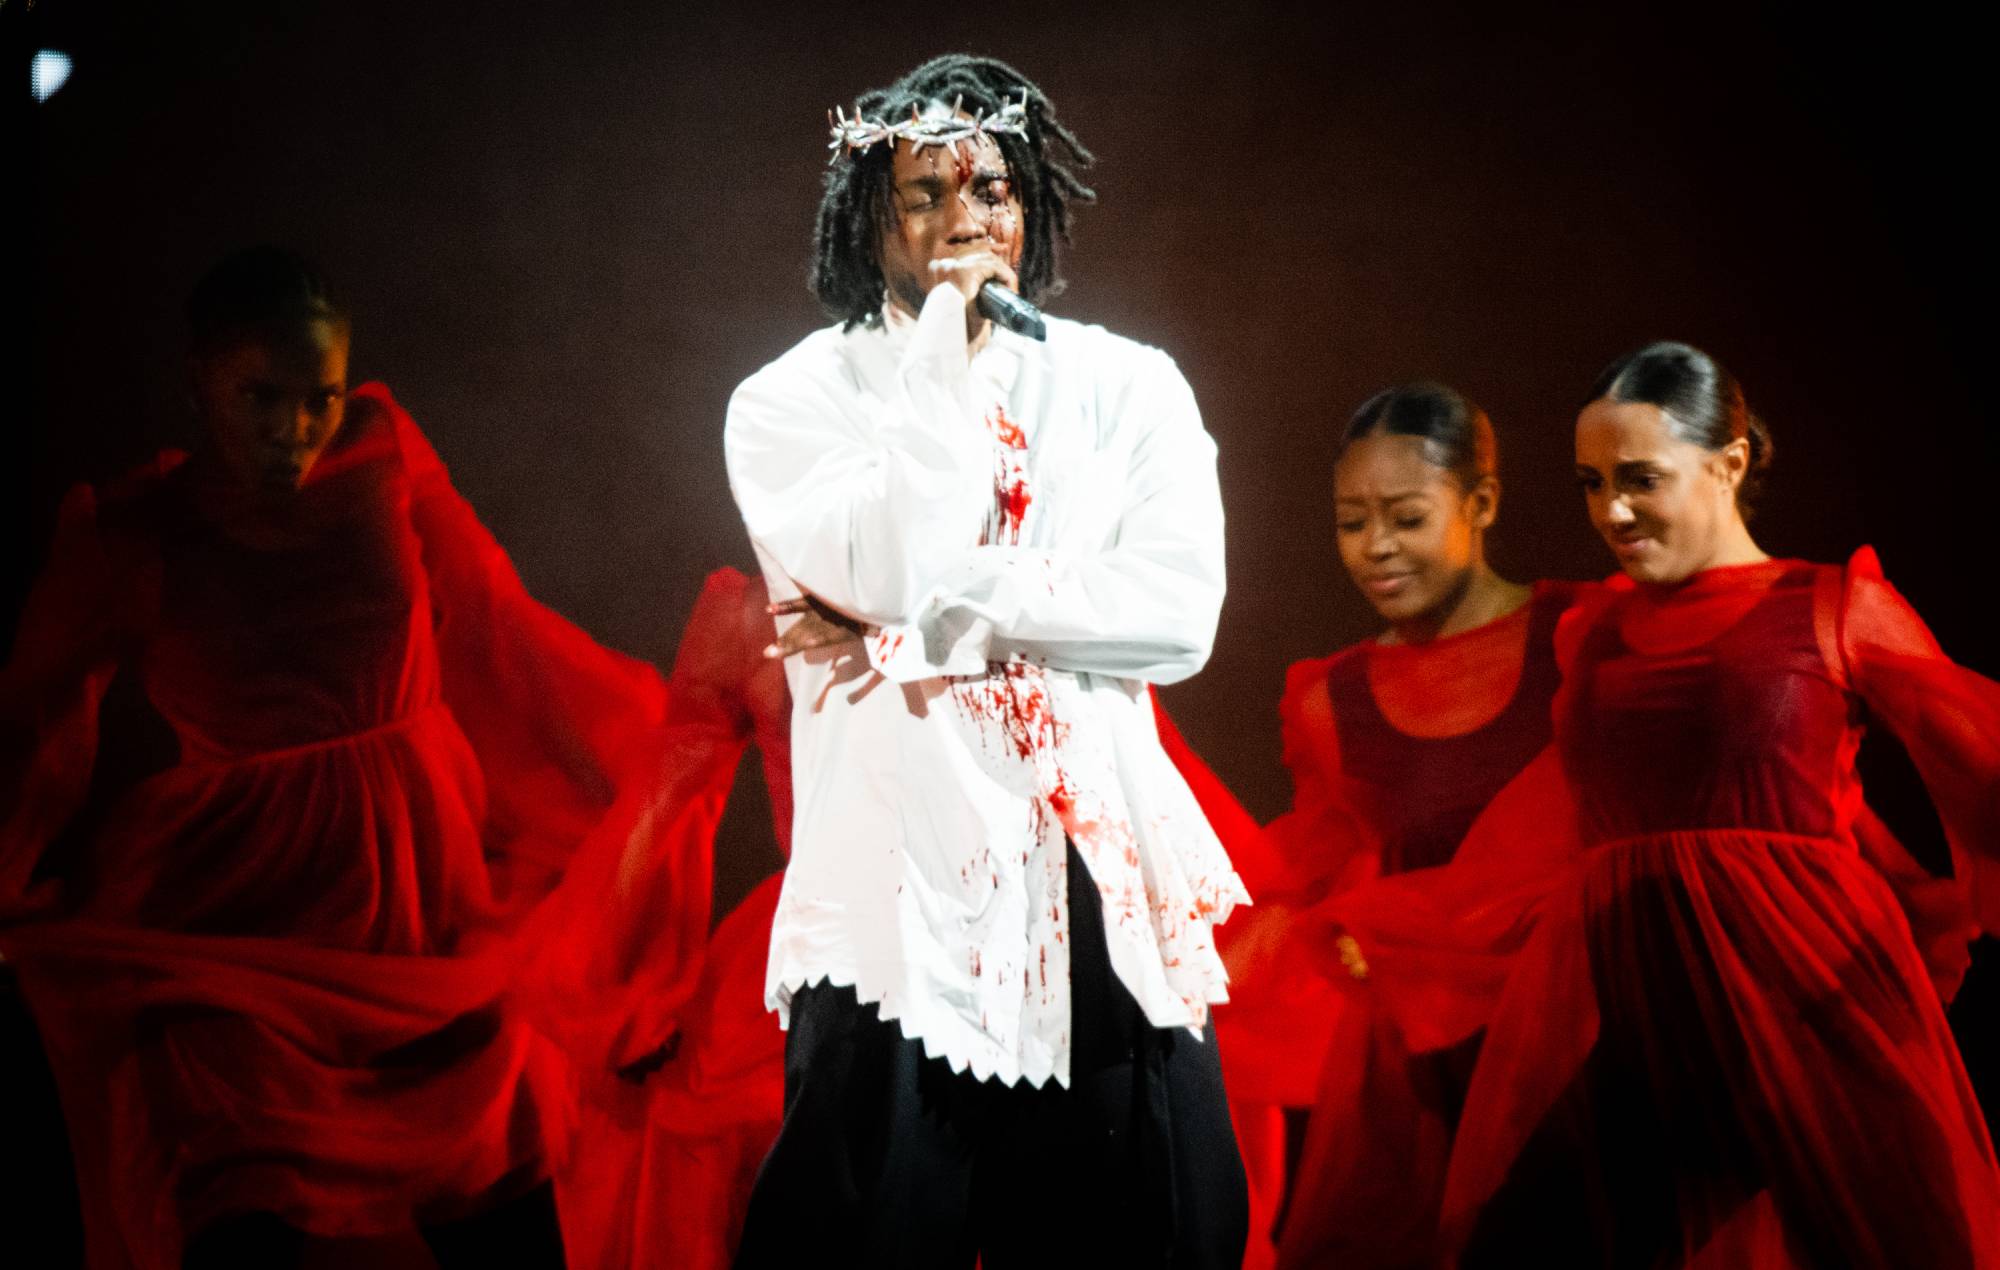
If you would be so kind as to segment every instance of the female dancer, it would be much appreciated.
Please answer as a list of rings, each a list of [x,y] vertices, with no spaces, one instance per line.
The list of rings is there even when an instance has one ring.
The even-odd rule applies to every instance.
[[[347,390],[348,321],[311,268],[285,252],[262,248],[228,257],[205,277],[190,302],[201,446],[104,493],[74,492],[0,681],[0,951],[16,966],[64,1089],[94,1266],[291,1265],[308,1235],[366,1234],[421,1224],[442,1264],[562,1265],[564,1253],[549,1180],[570,1122],[574,1069],[552,1036],[603,1070],[659,1043],[627,1027],[640,1003],[656,1018],[692,991],[706,925],[710,802],[688,801],[741,746],[705,717],[699,690],[672,695],[651,668],[608,651],[531,599],[416,427],[379,384]],[[131,670],[179,741],[179,761],[129,790],[74,860],[45,852],[86,796],[104,686],[118,670]]]
[[[1952,664],[1864,549],[1843,568],[1768,558],[1749,533],[1743,509],[1770,457],[1770,440],[1730,376],[1703,352],[1661,342],[1618,360],[1601,377],[1575,427],[1577,473],[1592,520],[1624,574],[1582,601],[1560,629],[1556,743],[1573,792],[1584,850],[1541,904],[1491,1023],[1457,1135],[1445,1201],[1445,1241],[1463,1265],[1518,1264],[1525,1253],[1560,1263],[1965,1267],[2000,1265],[2000,1169],[1909,926],[1883,877],[1856,845],[1854,752],[1864,711],[1901,739],[1927,782],[1981,926],[2000,920],[2000,686]]]
[[[1294,781],[1294,810],[1270,827],[1276,876],[1254,877],[1255,853],[1230,848],[1259,901],[1243,931],[1227,937],[1232,1001],[1217,1017],[1226,1071],[1241,1126],[1257,1119],[1254,1103],[1314,1109],[1312,1137],[1338,1146],[1309,1151],[1284,1218],[1286,1256],[1303,1264],[1394,1262],[1398,1249],[1434,1231],[1450,1130],[1477,1038],[1420,1055],[1340,981],[1317,970],[1332,959],[1307,949],[1321,928],[1291,921],[1296,906],[1310,905],[1377,877],[1443,864],[1487,802],[1549,743],[1549,701],[1557,684],[1551,637],[1572,590],[1562,583],[1515,584],[1497,575],[1485,558],[1484,540],[1497,515],[1500,493],[1495,435],[1485,413],[1447,386],[1414,382],[1381,392],[1358,409],[1343,434],[1334,472],[1335,539],[1348,574],[1389,626],[1385,634],[1333,655],[1294,664],[1280,708],[1285,759]],[[1321,1070],[1338,1069],[1344,1080],[1319,1089]],[[1258,1199],[1275,1203],[1267,1168]]]

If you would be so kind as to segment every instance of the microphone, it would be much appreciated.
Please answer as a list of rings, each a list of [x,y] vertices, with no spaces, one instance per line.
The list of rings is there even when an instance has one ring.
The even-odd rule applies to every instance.
[[[1037,340],[1046,340],[1046,326],[1044,317],[1040,310],[1013,291],[993,281],[988,281],[981,286],[976,297],[976,306],[979,312],[990,321],[1014,333]]]

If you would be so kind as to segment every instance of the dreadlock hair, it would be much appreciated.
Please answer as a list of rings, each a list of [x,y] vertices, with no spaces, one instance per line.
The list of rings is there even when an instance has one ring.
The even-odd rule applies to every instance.
[[[871,118],[898,119],[938,102],[961,101],[964,111],[992,114],[1026,94],[1027,135],[993,134],[1023,205],[1025,243],[1018,275],[1022,297],[1037,303],[1062,291],[1064,283],[1058,271],[1058,244],[1070,243],[1070,204],[1094,202],[1096,194],[1082,183],[1074,169],[1090,166],[1094,157],[1055,115],[1055,106],[1040,88],[1002,61],[955,53],[929,60],[888,87],[858,96],[853,113]],[[829,168],[815,228],[812,288],[823,308],[846,328],[878,322],[885,295],[879,252],[881,232],[899,214],[892,199],[892,142],[838,158]]]
[[[346,310],[334,297],[322,274],[301,255],[284,248],[266,245],[234,250],[212,266],[196,284],[185,308],[195,353],[203,356],[238,338],[291,327],[314,320],[323,320],[345,327],[349,321]]]

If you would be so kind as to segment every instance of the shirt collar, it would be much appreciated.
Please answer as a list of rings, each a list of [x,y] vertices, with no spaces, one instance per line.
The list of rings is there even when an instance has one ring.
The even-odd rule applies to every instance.
[[[908,343],[917,325],[917,319],[885,298],[881,311],[881,322],[880,327],[889,349],[898,355]]]

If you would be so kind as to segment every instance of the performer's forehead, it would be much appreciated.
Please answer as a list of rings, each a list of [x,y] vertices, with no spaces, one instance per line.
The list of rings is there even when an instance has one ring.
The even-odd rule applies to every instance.
[[[906,140],[892,141],[891,181],[899,189],[932,189],[953,181],[977,185],[1011,179],[1011,172],[1003,152],[993,136],[978,135],[947,144],[915,144]],[[952,118],[947,107],[943,118]]]
[[[962,177],[974,175],[1006,177],[1010,172],[1004,153],[990,137],[960,142],[951,146],[922,146],[913,148],[907,143],[897,143],[892,164],[898,181],[921,179],[935,173],[956,170]]]

